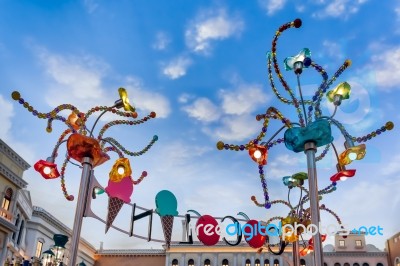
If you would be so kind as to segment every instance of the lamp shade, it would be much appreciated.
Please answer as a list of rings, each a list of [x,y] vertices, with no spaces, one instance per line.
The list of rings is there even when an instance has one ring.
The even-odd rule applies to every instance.
[[[70,124],[74,130],[78,130],[80,127],[80,121],[78,115],[74,112],[73,112],[68,116],[67,120],[69,125]]]
[[[295,63],[300,62],[302,62],[303,63],[306,58],[310,58],[311,57],[311,53],[309,49],[307,48],[302,49],[297,55],[291,57],[287,57],[284,61],[284,64],[285,70],[293,70],[295,66]],[[308,67],[310,65],[304,64],[304,67]]]
[[[335,95],[336,96],[340,96],[341,100],[348,99],[349,99],[351,90],[351,86],[346,82],[342,82],[334,89],[330,91],[328,91],[326,95],[328,99],[330,102],[334,102]]]
[[[131,176],[132,174],[132,172],[129,160],[128,158],[120,158],[116,160],[109,174],[109,177],[110,181],[115,182],[120,182],[124,177]]]
[[[366,145],[364,144],[360,144],[360,145],[347,148],[344,152],[339,155],[339,163],[342,165],[346,165],[350,164],[353,160],[359,160],[363,159],[366,153]]]
[[[332,176],[331,175],[330,181],[334,182],[347,180],[349,177],[353,177],[355,175],[356,171],[355,169],[350,169],[348,170],[343,170],[337,173]]]
[[[249,154],[252,160],[259,164],[260,165],[266,165],[267,163],[268,151],[266,147],[261,145],[257,145],[255,144],[250,148],[249,149]]]
[[[67,148],[69,156],[79,162],[82,162],[83,158],[88,157],[93,160],[93,167],[100,165],[108,160],[109,160],[109,156],[101,150],[99,142],[96,139],[79,134],[76,133],[71,135],[68,139],[67,144]]]
[[[124,88],[119,88],[118,90],[120,98],[120,99],[122,102],[122,107],[123,107],[125,111],[135,112],[135,108],[131,105],[128,97],[127,92]]]
[[[309,246],[303,249],[299,252],[300,256],[305,256],[309,254],[314,250],[313,246],[309,245]]]
[[[40,160],[34,164],[34,169],[41,174],[43,178],[48,179],[52,179],[56,178],[60,176],[60,173],[58,172],[57,165],[54,163],[52,158],[51,157],[46,160]]]
[[[65,244],[67,243],[69,239],[68,236],[60,234],[54,234],[53,236],[54,244],[55,242],[54,246],[58,247],[65,248]]]

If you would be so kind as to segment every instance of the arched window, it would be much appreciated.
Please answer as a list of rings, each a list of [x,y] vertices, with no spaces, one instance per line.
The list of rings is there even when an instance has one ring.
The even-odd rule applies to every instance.
[[[255,266],[260,266],[260,261],[261,260],[257,259],[255,261]]]
[[[357,263],[354,263],[353,266],[361,266]]]
[[[177,259],[173,259],[172,262],[172,266],[179,266],[179,263]]]
[[[362,266],[369,266],[369,264],[367,263],[363,263]]]
[[[335,263],[334,266],[341,266],[341,264],[339,263]]]
[[[189,259],[188,262],[188,266],[194,266],[194,260],[193,259]]]
[[[350,264],[349,263],[345,263],[344,266],[350,266]]]
[[[301,266],[305,266],[306,264],[306,263],[304,259],[300,259],[300,264]]]
[[[22,220],[19,231],[18,235],[17,244],[19,245],[21,243],[24,227],[24,220]]]
[[[222,264],[222,266],[229,266],[229,261],[227,259],[223,259]]]
[[[269,260],[267,259],[265,259],[264,262],[264,266],[270,266]]]
[[[210,266],[211,264],[210,260],[208,259],[207,258],[204,262],[204,266]]]
[[[324,262],[324,266],[328,266],[326,262]]]
[[[377,266],[385,266],[381,263],[377,263]]]
[[[16,225],[18,227],[20,220],[20,216],[18,213],[17,218],[15,223],[15,227]],[[15,240],[16,236],[16,232],[14,232],[12,236],[12,239]]]
[[[7,191],[6,189],[5,193],[2,203],[2,208],[8,211],[10,209],[10,205],[12,198],[13,194],[13,190],[11,188],[7,188]]]
[[[250,259],[246,259],[245,266],[251,266],[251,262]]]
[[[400,259],[398,256],[395,261],[395,266],[400,266]]]
[[[280,260],[276,259],[274,261],[274,266],[279,266],[280,264],[279,265],[279,261]]]

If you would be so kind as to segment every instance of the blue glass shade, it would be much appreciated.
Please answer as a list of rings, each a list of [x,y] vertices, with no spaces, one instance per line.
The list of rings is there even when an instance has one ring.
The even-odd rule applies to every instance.
[[[290,150],[295,152],[299,152],[304,151],[304,147],[305,143],[310,142],[314,142],[318,148],[319,147],[330,143],[334,140],[331,134],[331,129],[330,125],[328,121],[324,119],[320,119],[310,123],[309,123],[307,127],[294,127],[289,129],[285,131],[284,138],[285,146]]]
[[[307,48],[305,48],[299,52],[300,53],[296,55],[291,57],[287,57],[284,61],[284,64],[285,70],[293,70],[295,62],[302,62],[304,63],[304,59],[306,58],[310,58],[311,57],[311,53],[309,49]],[[304,64],[304,68],[309,66],[309,64]]]

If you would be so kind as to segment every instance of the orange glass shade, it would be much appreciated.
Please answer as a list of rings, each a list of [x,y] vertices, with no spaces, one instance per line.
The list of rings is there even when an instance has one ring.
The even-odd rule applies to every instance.
[[[121,158],[117,159],[112,168],[109,174],[109,180],[113,182],[120,182],[124,177],[133,175],[132,174],[132,172],[129,160],[128,158]]]
[[[340,165],[346,165],[350,164],[353,160],[359,160],[363,159],[366,153],[366,145],[364,144],[360,144],[360,145],[347,148],[344,152],[339,155],[339,161]]]
[[[40,160],[34,164],[34,169],[41,174],[43,178],[48,179],[52,179],[56,178],[60,176],[60,174],[58,171],[57,166],[55,163],[43,160]]]
[[[126,111],[135,112],[135,108],[131,105],[126,91],[124,88],[119,88],[118,90],[120,98],[122,101],[124,110]]]
[[[68,120],[68,123],[74,128],[72,129],[78,130],[80,128],[80,124],[78,119],[79,119],[78,115],[74,112],[72,112],[68,117],[67,122]]]
[[[254,145],[250,148],[249,149],[249,154],[252,160],[259,164],[260,165],[266,165],[267,163],[268,152],[267,148],[261,145]]]
[[[350,169],[348,170],[343,170],[337,173],[330,178],[330,181],[335,182],[339,181],[343,181],[350,177],[353,177],[355,175],[356,171],[355,169]]]
[[[305,256],[309,254],[314,250],[313,247],[314,246],[309,245],[309,246],[303,249],[299,252],[300,256]]]
[[[319,236],[321,236],[321,241],[324,242],[326,240],[327,236],[328,235],[324,234]],[[310,238],[309,242],[309,246],[312,246],[313,248],[313,238]]]
[[[88,137],[83,135],[77,134],[72,134],[68,139],[67,144],[67,148],[69,156],[79,162],[82,162],[83,158],[88,157],[92,159],[93,168],[99,165],[109,160],[109,156],[101,150],[99,143],[96,139]]]

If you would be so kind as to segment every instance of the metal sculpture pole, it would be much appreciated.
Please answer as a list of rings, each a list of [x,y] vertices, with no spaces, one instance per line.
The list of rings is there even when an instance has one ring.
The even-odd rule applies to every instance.
[[[319,229],[320,222],[319,201],[316,166],[315,154],[317,149],[314,142],[307,142],[305,145],[305,151],[307,158],[308,178],[309,182],[310,204],[311,223],[317,227],[317,232],[313,233],[314,253],[314,265],[319,266],[323,266],[323,259],[322,246],[320,234]]]
[[[82,172],[79,192],[78,196],[76,209],[73,228],[70,247],[70,259],[68,265],[71,266],[75,266],[80,239],[80,236],[83,218],[84,213],[86,205],[86,200],[88,192],[88,186],[89,188],[92,166],[92,159],[88,157],[84,157],[82,164],[82,168],[83,166]]]

